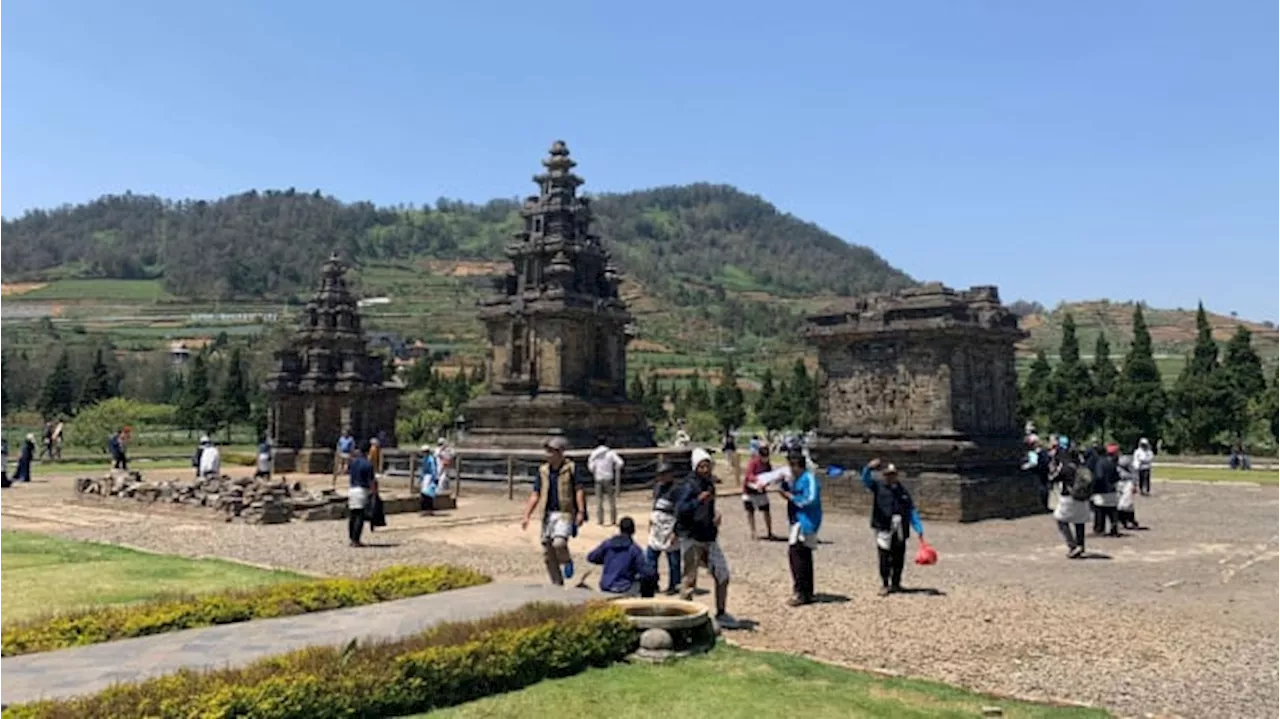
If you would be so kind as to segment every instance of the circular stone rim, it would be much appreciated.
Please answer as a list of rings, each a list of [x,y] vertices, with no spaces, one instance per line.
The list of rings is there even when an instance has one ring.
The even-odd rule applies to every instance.
[[[628,620],[639,629],[688,630],[712,623],[710,613],[706,607],[696,602],[674,599],[642,598],[624,598],[615,600],[614,604],[626,611],[628,607],[648,607],[659,606],[674,607],[683,610],[693,610],[676,616],[664,615],[655,615],[649,616],[626,614]]]

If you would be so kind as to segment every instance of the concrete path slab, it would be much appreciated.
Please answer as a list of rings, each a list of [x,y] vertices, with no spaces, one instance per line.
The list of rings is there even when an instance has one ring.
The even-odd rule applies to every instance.
[[[55,651],[0,659],[0,703],[7,705],[47,698],[63,698],[97,692],[115,683],[131,681],[168,674],[183,668],[195,670],[241,666],[263,658],[311,646],[341,646],[354,638],[362,641],[395,639],[410,636],[439,623],[480,619],[536,601],[560,602],[578,604],[599,596],[596,592],[578,588],[566,589],[545,585],[497,582],[486,585],[364,606],[301,615],[186,630]]]

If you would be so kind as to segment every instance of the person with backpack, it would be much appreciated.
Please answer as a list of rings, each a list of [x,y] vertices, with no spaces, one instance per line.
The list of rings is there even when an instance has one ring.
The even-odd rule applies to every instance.
[[[1091,469],[1081,465],[1072,454],[1068,437],[1059,437],[1058,447],[1054,451],[1050,468],[1050,480],[1059,490],[1053,516],[1068,548],[1067,556],[1073,559],[1082,557],[1085,552],[1085,527],[1090,515],[1090,498],[1093,493],[1093,478]]]

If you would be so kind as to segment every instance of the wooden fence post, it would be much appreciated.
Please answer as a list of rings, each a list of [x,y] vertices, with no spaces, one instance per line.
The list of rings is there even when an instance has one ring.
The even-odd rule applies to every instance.
[[[507,459],[507,476],[508,500],[514,500],[514,461],[515,459],[513,455],[508,454]]]

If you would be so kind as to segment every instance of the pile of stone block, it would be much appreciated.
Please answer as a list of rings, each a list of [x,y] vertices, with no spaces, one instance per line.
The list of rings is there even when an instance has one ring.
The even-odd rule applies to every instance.
[[[329,518],[335,514],[333,507],[341,510],[334,519],[344,515],[346,501],[330,490],[317,493],[307,492],[300,483],[289,483],[285,480],[225,476],[196,479],[144,480],[139,472],[114,471],[110,474],[97,478],[82,478],[75,481],[75,490],[78,494],[127,499],[153,504],[166,504],[207,508],[224,514],[227,521],[240,521],[256,524],[274,524],[288,522],[296,516],[303,519]]]

